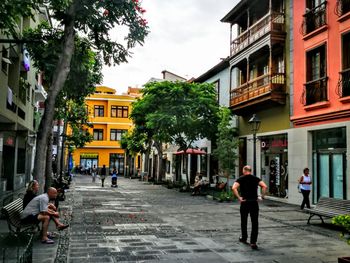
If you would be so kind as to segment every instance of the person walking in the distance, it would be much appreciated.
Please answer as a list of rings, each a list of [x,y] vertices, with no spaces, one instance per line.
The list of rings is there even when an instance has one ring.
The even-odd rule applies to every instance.
[[[257,191],[259,186],[261,187],[262,191],[261,199],[263,199],[266,192],[267,187],[265,183],[259,178],[251,174],[251,167],[247,165],[243,167],[243,175],[237,179],[232,188],[234,194],[238,199],[241,205],[240,207],[241,223],[241,236],[239,239],[240,242],[247,244],[247,237],[248,239],[247,228],[248,214],[250,214],[252,224],[252,228],[250,238],[250,245],[252,249],[258,249],[257,243],[258,233],[258,224],[259,210],[258,199],[259,199]],[[239,195],[238,189],[240,189],[240,193]]]
[[[96,165],[93,165],[93,168],[91,169],[92,177],[92,182],[95,182],[96,180],[97,170]]]
[[[310,208],[310,202],[309,197],[311,189],[311,184],[312,184],[310,175],[309,174],[309,170],[310,169],[306,168],[303,170],[303,174],[300,178],[299,181],[300,185],[300,189],[303,196],[303,200],[301,205],[301,209],[305,209],[304,208],[306,204],[307,208]]]
[[[107,174],[106,167],[104,164],[100,171],[100,176],[102,187],[104,187],[104,182]]]

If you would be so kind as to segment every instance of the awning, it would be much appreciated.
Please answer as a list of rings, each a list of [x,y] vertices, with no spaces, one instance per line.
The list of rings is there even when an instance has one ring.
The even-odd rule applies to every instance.
[[[186,152],[186,154],[206,154],[206,152],[202,150],[196,149],[187,149]],[[184,154],[184,153],[183,149],[182,151],[179,151],[174,154],[178,155]]]

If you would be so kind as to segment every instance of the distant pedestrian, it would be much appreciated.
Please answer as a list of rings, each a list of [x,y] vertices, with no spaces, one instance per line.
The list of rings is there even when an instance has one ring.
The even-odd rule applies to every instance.
[[[111,183],[111,187],[118,187],[117,182],[117,170],[114,168],[112,172]]]
[[[309,197],[311,189],[311,184],[312,184],[310,175],[309,174],[309,168],[304,168],[303,173],[299,180],[300,188],[301,192],[303,196],[303,200],[301,204],[301,209],[305,209],[304,208],[306,204],[307,208],[310,208],[310,202]]]
[[[102,187],[104,187],[104,183],[107,173],[105,165],[104,164],[100,171],[100,177],[102,185]]]
[[[92,182],[95,182],[96,181],[97,171],[96,165],[93,165],[93,167],[91,171],[92,173]]]
[[[259,223],[258,225],[259,209],[258,200],[263,199],[266,192],[267,187],[265,183],[259,178],[251,174],[251,167],[247,165],[243,167],[243,175],[237,179],[232,188],[234,194],[238,199],[241,205],[240,207],[241,223],[241,236],[239,239],[240,242],[247,244],[247,240],[248,236],[247,231],[247,226],[248,214],[250,214],[252,225],[251,233],[250,238],[250,245],[252,249],[258,249],[257,242]],[[258,186],[260,186],[262,190],[261,198],[258,198]],[[238,192],[238,187],[240,190],[240,195]]]

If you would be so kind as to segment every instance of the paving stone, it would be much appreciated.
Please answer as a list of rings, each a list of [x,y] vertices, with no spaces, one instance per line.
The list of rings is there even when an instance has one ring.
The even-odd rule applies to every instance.
[[[74,263],[107,262],[180,262],[184,263],[229,262],[257,262],[261,263],[274,262],[288,263],[293,262],[328,262],[337,263],[337,256],[343,256],[345,251],[349,251],[349,247],[338,236],[338,231],[321,224],[306,225],[307,215],[299,211],[296,206],[268,201],[260,203],[260,226],[258,242],[259,251],[252,251],[250,247],[239,243],[240,226],[239,203],[221,203],[202,197],[193,197],[188,193],[182,193],[157,185],[121,178],[117,189],[101,188],[99,184],[92,184],[90,177],[78,175],[67,193],[67,200],[63,202],[66,216],[65,220],[70,223],[70,228],[59,236],[55,245],[51,247],[42,244],[38,240],[34,245],[36,262]]]

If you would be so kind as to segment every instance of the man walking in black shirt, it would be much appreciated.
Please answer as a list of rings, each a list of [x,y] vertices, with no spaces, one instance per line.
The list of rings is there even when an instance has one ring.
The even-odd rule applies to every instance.
[[[247,237],[248,239],[247,230],[247,226],[248,214],[250,214],[252,224],[252,228],[250,238],[250,245],[252,249],[258,249],[256,242],[257,242],[258,232],[258,223],[259,209],[258,200],[263,199],[267,188],[266,184],[259,178],[251,174],[251,167],[247,165],[243,167],[243,175],[237,179],[232,188],[234,194],[238,199],[241,205],[240,207],[241,223],[241,236],[239,239],[240,242],[247,244]],[[260,198],[258,196],[257,191],[259,185],[262,190],[262,194]],[[239,195],[238,188],[241,190]]]

